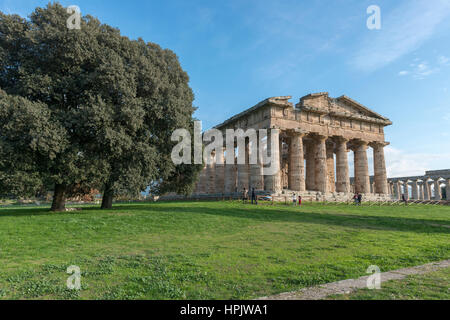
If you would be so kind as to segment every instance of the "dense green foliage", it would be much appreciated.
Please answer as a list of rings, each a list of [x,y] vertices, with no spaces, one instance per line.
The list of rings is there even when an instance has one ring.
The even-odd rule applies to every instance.
[[[169,138],[175,129],[192,127],[193,94],[188,84],[189,78],[181,68],[177,57],[174,53],[142,40],[133,41],[121,35],[119,30],[104,24],[90,16],[82,17],[80,30],[67,29],[66,22],[69,16],[64,7],[57,3],[35,10],[27,20],[15,15],[6,15],[0,12],[0,89],[0,149],[2,161],[0,165],[0,189],[7,190],[9,194],[28,195],[49,184],[55,186],[54,210],[64,210],[64,198],[75,190],[101,189],[106,197],[105,207],[110,207],[114,194],[121,193],[136,194],[146,188],[151,182],[189,190],[195,180],[199,166],[176,167],[169,158],[173,144]],[[184,172],[183,179],[178,179],[178,172]],[[30,187],[20,187],[26,182]]]
[[[179,299],[183,298],[204,299],[253,298],[297,290],[302,288],[366,275],[367,266],[378,265],[382,272],[450,259],[450,207],[439,206],[365,207],[334,205],[305,204],[302,208],[281,205],[257,207],[236,202],[181,202],[175,203],[118,204],[113,210],[100,210],[85,206],[82,211],[51,214],[44,208],[0,208],[0,290],[5,298],[32,298]],[[66,270],[71,264],[81,267],[83,290],[78,293],[68,291],[65,287],[67,277]]]

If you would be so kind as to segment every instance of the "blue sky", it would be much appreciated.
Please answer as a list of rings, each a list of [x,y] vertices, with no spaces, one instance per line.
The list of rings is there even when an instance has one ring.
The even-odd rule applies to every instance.
[[[204,129],[212,126],[268,97],[283,95],[293,95],[292,102],[297,103],[300,97],[309,93],[327,91],[332,96],[347,95],[392,120],[394,125],[386,129],[386,140],[392,143],[386,150],[389,177],[420,174],[427,170],[450,168],[450,0],[345,0],[272,1],[258,0],[235,0],[223,1],[203,0],[129,1],[71,0],[60,2],[64,5],[79,5],[83,14],[90,14],[97,17],[103,22],[119,28],[127,36],[157,43],[176,52],[184,69],[188,72],[196,98],[195,104],[199,109],[195,116],[203,121]],[[14,0],[0,0],[0,10],[6,13],[16,13],[26,17],[36,6],[45,6],[48,1]],[[381,30],[369,30],[366,25],[367,9],[371,4],[381,7]]]

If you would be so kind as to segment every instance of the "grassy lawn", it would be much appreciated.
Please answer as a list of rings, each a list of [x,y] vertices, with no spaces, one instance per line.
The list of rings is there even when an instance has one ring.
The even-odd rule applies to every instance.
[[[265,296],[330,282],[363,276],[370,265],[378,265],[382,272],[450,258],[450,207],[440,206],[378,207],[358,207],[343,205],[307,205],[297,208],[280,205],[256,207],[235,202],[178,202],[170,203],[122,204],[109,211],[102,211],[92,207],[83,207],[82,211],[54,214],[43,208],[0,208],[0,299],[245,299]],[[82,274],[82,291],[66,290],[66,268],[72,265],[80,266]]]
[[[390,281],[382,284],[381,290],[370,290],[366,289],[360,290],[348,295],[338,295],[328,298],[330,299],[341,300],[415,300],[419,299],[436,300],[450,300],[450,267],[439,271],[423,275],[419,275],[409,276],[403,280]]]

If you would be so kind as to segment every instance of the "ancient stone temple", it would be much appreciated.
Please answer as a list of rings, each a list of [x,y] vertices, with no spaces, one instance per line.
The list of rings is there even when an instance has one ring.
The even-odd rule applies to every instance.
[[[274,175],[265,175],[261,164],[250,164],[223,163],[224,151],[220,150],[209,155],[213,161],[206,166],[200,177],[195,194],[224,194],[241,193],[244,188],[248,190],[254,188],[259,191],[275,195],[294,193],[308,195],[338,196],[347,197],[353,192],[376,196],[378,198],[390,198],[389,193],[384,152],[385,143],[384,128],[392,124],[390,120],[384,117],[346,96],[332,98],[326,93],[317,93],[302,97],[297,105],[290,102],[291,96],[269,98],[215,127],[225,135],[227,129],[279,129],[269,130],[271,135],[276,135],[275,139],[279,139],[279,147],[277,151],[268,144],[267,147],[279,163],[279,169]],[[354,165],[354,172],[349,172],[349,152],[353,153]],[[374,170],[374,186],[372,186],[369,171],[372,164]],[[367,153],[370,147],[373,153],[373,164],[369,163]],[[248,142],[246,142],[245,157],[249,157]],[[354,187],[350,182],[350,174],[354,174]]]

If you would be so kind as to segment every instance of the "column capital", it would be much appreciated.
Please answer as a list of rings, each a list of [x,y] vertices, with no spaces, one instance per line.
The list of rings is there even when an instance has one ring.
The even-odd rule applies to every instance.
[[[337,143],[345,143],[349,142],[350,139],[346,138],[342,136],[333,136],[332,139]]]
[[[383,147],[383,148],[391,144],[390,143],[390,142],[374,141],[370,142],[369,141],[368,145],[373,148],[379,147]]]
[[[302,137],[309,133],[308,132],[304,130],[300,129],[290,129],[286,130],[287,134],[293,136],[300,136]]]
[[[359,139],[356,139],[352,140],[353,143],[358,146],[368,146],[369,144],[369,142]]]
[[[324,142],[325,140],[329,138],[328,136],[317,133],[313,133],[312,138],[315,140],[320,142]]]

